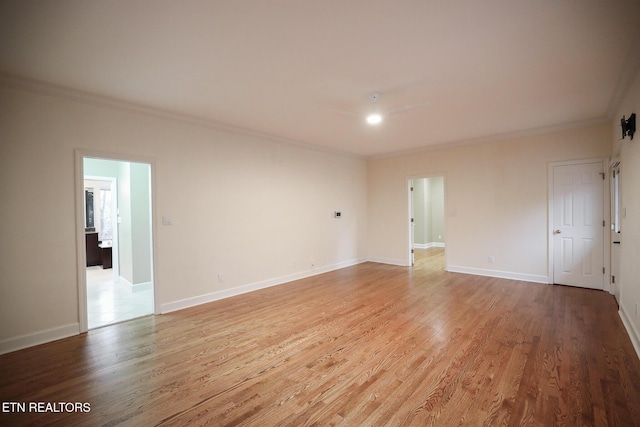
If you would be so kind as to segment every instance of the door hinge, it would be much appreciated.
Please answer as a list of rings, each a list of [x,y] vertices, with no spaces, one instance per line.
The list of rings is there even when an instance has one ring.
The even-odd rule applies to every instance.
[[[411,223],[415,222],[414,221],[414,218],[411,218]]]
[[[612,275],[611,278],[611,283],[614,284],[615,284],[615,275]]]
[[[606,273],[605,268],[604,266],[602,270],[603,274],[605,274]]]
[[[414,187],[410,187],[410,191],[414,191]]]
[[[411,252],[412,254],[416,252],[415,251],[412,247]]]
[[[602,226],[605,227],[605,220],[602,221]]]
[[[600,172],[602,173],[598,173],[601,175],[603,180],[605,180],[605,173],[604,172]]]

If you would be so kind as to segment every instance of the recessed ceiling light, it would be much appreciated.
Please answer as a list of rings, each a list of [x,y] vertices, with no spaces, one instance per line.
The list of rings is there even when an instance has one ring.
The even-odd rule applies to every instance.
[[[375,125],[381,123],[382,119],[382,116],[378,113],[370,113],[366,118],[367,123],[371,125]]]

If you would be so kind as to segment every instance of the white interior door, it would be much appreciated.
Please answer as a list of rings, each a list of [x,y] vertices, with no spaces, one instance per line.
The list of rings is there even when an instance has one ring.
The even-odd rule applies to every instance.
[[[554,283],[596,289],[604,289],[604,193],[603,162],[553,166],[553,218],[552,222],[554,255],[553,277]]]

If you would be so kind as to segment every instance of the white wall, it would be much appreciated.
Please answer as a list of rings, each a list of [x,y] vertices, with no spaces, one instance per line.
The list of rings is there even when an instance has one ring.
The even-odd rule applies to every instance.
[[[131,204],[130,208],[132,257],[131,264],[133,267],[132,276],[129,282],[134,285],[149,283],[152,279],[152,246],[151,204],[150,193],[151,189],[150,174],[150,168],[149,164],[132,162],[128,164],[130,178]]]
[[[628,137],[620,142],[621,136],[620,120],[623,115],[628,118],[631,113],[640,114],[640,73],[638,73],[632,86],[628,92],[613,122],[613,157],[619,157],[621,164],[620,187],[621,209],[626,211],[626,216],[622,215],[620,232],[621,244],[619,249],[620,257],[620,275],[618,283],[620,291],[620,314],[634,343],[636,350],[640,357],[640,261],[640,197],[640,132],[635,133],[633,141]],[[640,123],[636,117],[636,127]]]
[[[81,229],[76,222],[75,149],[152,159],[154,169],[155,282],[161,309],[166,311],[358,262],[366,258],[367,202],[366,162],[354,157],[320,151],[271,139],[219,130],[202,125],[95,103],[86,103],[0,85],[0,235],[4,236],[0,261],[0,352],[77,333],[79,327],[76,234]],[[173,225],[162,226],[162,215],[173,217]],[[331,217],[334,210],[342,211],[342,220]]]
[[[547,215],[548,195],[547,169],[549,162],[610,156],[610,124],[598,126],[548,134],[431,150],[369,160],[368,165],[369,187],[369,255],[371,259],[408,266],[408,207],[406,189],[407,177],[425,175],[444,175],[446,184],[446,209],[445,228],[448,266],[452,270],[546,282],[548,273],[547,264]],[[488,256],[495,256],[495,263],[488,263]]]

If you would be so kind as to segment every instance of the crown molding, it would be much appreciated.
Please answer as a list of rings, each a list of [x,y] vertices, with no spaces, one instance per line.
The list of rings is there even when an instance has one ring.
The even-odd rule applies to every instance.
[[[68,87],[42,81],[0,72],[0,85],[30,92],[94,106],[129,112],[167,120],[178,121],[229,133],[263,139],[295,146],[321,152],[364,160],[397,157],[429,151],[446,149],[455,147],[493,142],[564,131],[601,125],[610,122],[614,114],[588,120],[542,127],[507,133],[489,135],[477,138],[450,141],[412,149],[368,156],[321,146],[310,143],[285,138],[244,128],[228,125],[210,120],[169,111]]]
[[[228,133],[269,140],[274,142],[286,144],[321,152],[365,160],[366,157],[355,153],[330,148],[306,142],[286,138],[245,128],[234,126],[211,120],[140,104],[56,84],[6,73],[0,72],[0,85],[24,91],[94,106],[129,112],[167,120],[177,121]]]
[[[375,159],[399,157],[418,153],[448,149],[456,147],[483,144],[540,135],[556,133],[571,130],[598,126],[611,123],[611,119],[605,115],[604,117],[553,125],[506,133],[489,135],[477,138],[440,143],[424,147],[368,157],[368,159]]]

